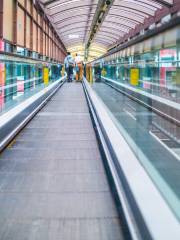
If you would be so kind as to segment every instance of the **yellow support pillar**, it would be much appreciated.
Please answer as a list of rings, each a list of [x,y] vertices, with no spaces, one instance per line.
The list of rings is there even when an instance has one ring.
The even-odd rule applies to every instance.
[[[48,67],[44,67],[43,70],[43,80],[45,85],[48,85],[49,83],[49,68]]]
[[[63,65],[61,72],[62,77],[66,76],[65,75],[65,67]]]
[[[139,82],[139,69],[133,68],[130,70],[130,81],[131,85],[138,86]]]
[[[92,66],[90,66],[90,70],[89,75],[90,83],[93,84],[93,77],[92,70]]]

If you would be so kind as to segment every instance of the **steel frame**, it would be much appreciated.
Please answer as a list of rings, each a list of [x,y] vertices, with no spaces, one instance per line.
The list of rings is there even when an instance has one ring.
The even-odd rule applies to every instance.
[[[53,60],[61,61],[62,62],[64,57],[66,54],[66,49],[64,45],[59,37],[52,24],[43,12],[41,6],[37,3],[35,4],[33,0],[24,0],[24,5],[21,4],[18,0],[14,0],[13,3],[14,4],[13,9],[13,38],[12,43],[9,39],[4,39],[3,32],[3,1],[6,1],[4,0],[0,0],[0,36],[4,41],[9,43],[15,46],[19,46],[23,48],[25,48],[31,52],[35,51],[40,54]],[[17,42],[17,34],[19,34],[17,28],[17,13],[18,9],[21,9],[24,13],[24,28],[23,30],[24,34],[23,45],[19,45]],[[30,20],[29,30],[30,32],[30,40],[29,38],[30,47],[27,47],[27,18],[31,19]],[[40,32],[40,36],[41,44],[38,38],[38,32]],[[34,32],[36,32],[36,39],[34,39]],[[38,20],[38,14],[40,19],[41,19],[39,24]],[[33,48],[33,44],[35,44],[37,48]],[[42,42],[44,39],[44,50]],[[50,48],[50,41],[52,46],[51,51]],[[39,46],[41,46],[40,52],[39,50]],[[52,33],[52,35],[50,35],[50,30]],[[43,40],[43,35],[45,35],[45,37]],[[34,25],[35,27],[33,31],[33,29]],[[28,9],[29,6],[29,11]]]
[[[163,17],[170,13],[174,13],[176,7],[179,3],[179,0],[174,0],[172,4],[165,0],[139,0],[135,1],[131,0],[125,0],[119,3],[115,0],[110,1],[110,7],[109,7],[97,29],[94,29],[98,18],[103,11],[102,9],[107,0],[99,0],[98,3],[94,1],[84,1],[84,4],[78,0],[77,4],[70,5],[70,0],[64,1],[67,4],[60,8],[53,8],[57,5],[62,3],[57,0],[52,0],[40,1],[49,16],[54,18],[54,23],[58,30],[58,34],[63,37],[70,33],[75,33],[74,29],[78,31],[81,29],[83,30],[84,36],[83,42],[89,47],[88,43],[95,41],[100,40],[94,36],[96,36],[96,33],[98,37],[103,36],[107,37],[112,40],[110,47],[122,42],[126,39],[131,38],[142,31],[140,30],[146,29],[153,23],[157,23]],[[82,16],[82,24],[86,22],[86,26],[70,27],[69,24],[75,24],[81,21]],[[116,32],[117,28],[121,33],[118,40],[116,40]],[[88,29],[87,24],[91,24],[89,35],[87,35]],[[103,22],[107,23],[108,29],[105,29]],[[90,16],[94,16],[94,19],[89,20]],[[69,40],[64,39],[65,43],[69,43]],[[94,12],[94,7],[96,9]],[[73,43],[73,40],[70,41]]]

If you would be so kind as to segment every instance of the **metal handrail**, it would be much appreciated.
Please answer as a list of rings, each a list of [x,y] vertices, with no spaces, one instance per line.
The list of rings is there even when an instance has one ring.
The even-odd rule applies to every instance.
[[[18,83],[11,84],[4,86],[0,86],[0,91],[10,88],[15,87],[22,84],[23,81],[25,82],[23,83],[28,83],[33,82],[37,80],[42,79],[42,77],[37,77],[39,78],[32,78],[28,80],[20,80],[22,82],[16,82]],[[10,78],[6,80],[14,79],[15,78]]]

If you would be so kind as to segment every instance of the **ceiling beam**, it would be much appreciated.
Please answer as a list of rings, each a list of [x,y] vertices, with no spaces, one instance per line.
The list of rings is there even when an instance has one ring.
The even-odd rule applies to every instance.
[[[167,2],[168,1],[162,0],[155,0],[156,2],[166,7],[172,7],[173,6],[173,2],[172,4]]]
[[[59,1],[60,0],[50,0],[44,3],[42,1],[41,3],[46,7],[51,4]]]
[[[59,35],[55,26],[52,22],[46,10],[46,9],[40,0],[37,0],[36,3],[36,4],[38,7],[44,14],[48,20],[51,26],[54,30],[57,35],[60,42],[65,52],[66,51],[67,53],[67,50]]]
[[[85,51],[85,60],[87,60],[89,52],[89,48],[96,34],[96,33],[103,22],[106,16],[109,11],[110,8],[114,2],[114,0],[99,0],[98,3],[95,14],[94,15],[94,19],[93,17],[92,23],[88,37],[86,44]]]

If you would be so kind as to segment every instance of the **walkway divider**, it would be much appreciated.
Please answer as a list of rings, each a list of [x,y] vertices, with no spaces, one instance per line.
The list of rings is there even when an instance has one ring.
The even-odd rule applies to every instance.
[[[18,133],[34,116],[49,100],[65,82],[66,76],[61,78],[55,82],[46,87],[42,90],[26,100],[21,103],[7,112],[0,116],[0,153],[10,142]]]
[[[105,164],[108,168],[108,173],[112,176],[110,176],[115,189],[116,198],[119,202],[119,210],[122,211],[132,239],[135,240],[153,240],[170,240],[168,239],[179,240],[180,232],[179,222],[163,197],[148,174],[145,170],[124,138],[121,134],[115,123],[116,121],[105,105],[90,86],[86,79],[84,79],[83,84],[88,103],[90,110],[105,157]]]
[[[123,83],[121,83],[106,77],[102,77],[106,84],[110,86],[125,95],[149,109],[173,123],[174,123],[179,126],[180,126],[180,121],[178,118],[179,115],[177,114],[180,110],[180,108],[179,103],[174,102],[155,95],[139,89],[134,88],[133,86],[129,86]]]

